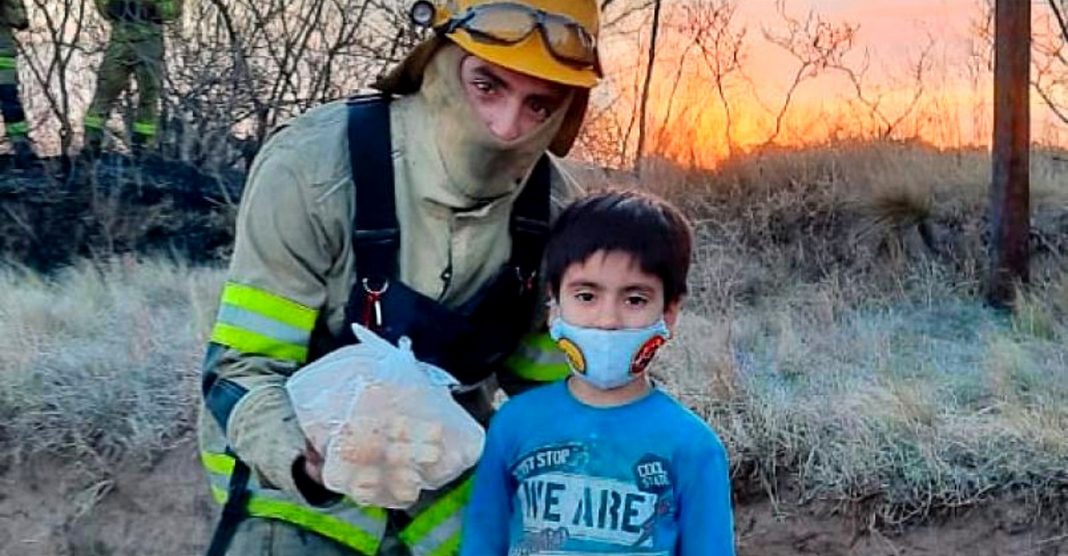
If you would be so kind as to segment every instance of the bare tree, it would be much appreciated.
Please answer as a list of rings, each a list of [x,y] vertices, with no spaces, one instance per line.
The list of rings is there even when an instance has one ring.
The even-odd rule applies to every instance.
[[[86,65],[87,44],[102,44],[103,32],[91,6],[91,0],[33,0],[30,5],[31,27],[25,34],[27,38],[19,47],[20,57],[33,79],[25,84],[26,92],[22,95],[29,105],[33,127],[58,133],[59,139],[58,151],[65,156],[71,152],[75,133],[74,118],[80,104],[87,103],[86,82],[77,78]],[[39,141],[48,150],[52,141],[42,137]],[[42,100],[44,106],[32,106]]]
[[[737,28],[735,20],[737,5],[735,0],[698,0],[685,6],[685,20],[693,37],[694,42],[699,48],[715,89],[724,113],[725,123],[724,135],[729,154],[733,156],[735,147],[732,129],[733,121],[730,102],[727,97],[727,90],[732,79],[742,71],[743,61],[743,45],[747,29],[743,27]]]
[[[661,9],[661,0],[654,0],[651,30],[645,76],[642,88],[640,103],[638,142],[636,153],[636,163],[640,165],[641,158],[644,154],[644,149],[646,137],[647,107],[650,88],[654,70]]]
[[[675,64],[675,74],[673,79],[670,93],[667,96],[667,104],[665,114],[658,128],[656,143],[654,148],[659,148],[663,146],[665,141],[665,134],[671,125],[675,102],[680,85],[682,82],[683,75],[687,67],[687,59],[690,53],[697,47],[697,42],[688,42],[681,55]]]
[[[1053,18],[1040,33],[1036,33],[1033,40],[1034,60],[1032,83],[1033,88],[1053,114],[1063,122],[1068,124],[1068,0],[1047,0]]]
[[[314,105],[348,95],[370,83],[408,51],[424,35],[407,21],[407,2],[399,0],[186,0],[183,21],[167,27],[167,56],[162,99],[161,140],[167,153],[200,164],[227,166],[245,158],[282,121]],[[36,137],[48,143],[47,135],[58,132],[58,151],[70,152],[95,85],[93,80],[108,31],[92,0],[30,0],[31,27],[21,46],[27,72],[33,77],[25,83],[24,97],[30,100]]]
[[[639,125],[640,100],[645,81],[645,65],[636,59],[633,63],[609,64],[607,69],[612,72],[605,76],[606,86],[595,89],[581,133],[577,140],[575,152],[607,166],[628,167],[635,161],[636,142],[636,132]],[[602,14],[599,36],[599,46],[602,57],[629,43],[635,51],[647,47],[644,39],[650,27],[654,0],[631,0],[625,1],[601,0]]]
[[[1032,62],[1031,87],[1054,116],[1068,125],[1068,58],[1068,0],[1045,0],[1050,12],[1038,20],[1032,31]],[[973,48],[972,57],[975,65],[980,67],[987,75],[993,71],[994,33],[994,0],[983,0],[983,12],[974,25],[978,43]]]
[[[765,146],[774,143],[782,132],[783,120],[791,104],[792,99],[798,88],[803,82],[815,78],[829,68],[842,66],[844,56],[852,49],[859,25],[847,23],[836,24],[826,20],[812,9],[803,19],[797,19],[787,13],[785,0],[776,0],[776,8],[786,28],[780,32],[773,32],[764,28],[764,36],[770,42],[780,47],[792,56],[799,63],[780,107],[775,117],[775,127],[765,142]]]
[[[909,88],[911,95],[905,106],[897,110],[896,115],[892,115],[884,103],[886,95],[885,91],[877,89],[866,80],[871,61],[870,52],[866,50],[860,68],[854,68],[845,64],[837,63],[832,66],[846,75],[854,89],[857,100],[867,109],[869,117],[880,125],[879,137],[885,139],[891,137],[899,125],[907,119],[915,110],[926,91],[926,76],[932,67],[931,52],[935,44],[934,38],[929,33],[927,42],[915,61],[910,64]]]
[[[618,96],[603,103],[603,106],[591,106],[587,113],[583,126],[582,132],[577,139],[573,153],[585,160],[603,167],[622,166],[626,156],[625,133],[624,124],[622,120],[624,113],[614,108],[619,104]]]

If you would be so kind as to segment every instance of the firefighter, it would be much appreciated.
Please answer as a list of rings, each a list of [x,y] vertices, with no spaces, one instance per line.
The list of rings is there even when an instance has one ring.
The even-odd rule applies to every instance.
[[[2,116],[7,137],[10,141],[16,167],[25,167],[35,157],[28,138],[28,128],[18,89],[17,50],[13,30],[27,30],[29,23],[23,0],[0,0],[0,112]]]
[[[97,88],[84,121],[85,151],[90,159],[99,154],[108,117],[118,97],[128,86],[132,75],[137,85],[137,109],[132,132],[134,154],[141,154],[155,144],[164,58],[164,24],[175,21],[181,16],[182,0],[95,0],[98,9],[111,26],[111,33],[102,63],[99,68]]]
[[[285,380],[306,363],[354,341],[348,323],[363,323],[391,342],[409,336],[417,357],[449,371],[464,384],[455,399],[479,421],[487,423],[498,383],[512,394],[529,385],[564,378],[570,370],[544,329],[544,289],[538,272],[550,218],[578,187],[559,160],[572,146],[584,117],[589,91],[601,77],[597,51],[599,13],[595,0],[452,0],[433,3],[423,0],[413,6],[412,17],[434,33],[376,86],[380,94],[325,104],[294,119],[272,134],[252,165],[237,217],[235,247],[203,367],[203,408],[199,424],[201,455],[215,499],[225,506],[208,554],[317,555],[456,555],[462,510],[471,489],[468,475],[435,492],[425,492],[414,506],[402,512],[359,506],[322,486],[322,456],[307,444],[285,390]]]

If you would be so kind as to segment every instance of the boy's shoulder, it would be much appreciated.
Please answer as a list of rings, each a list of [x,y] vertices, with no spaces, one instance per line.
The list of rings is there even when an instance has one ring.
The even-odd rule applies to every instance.
[[[710,425],[697,414],[668,392],[658,387],[657,391],[662,397],[662,408],[661,412],[662,425],[666,425],[676,436],[686,439],[685,446],[701,451],[708,451],[725,452],[724,446],[718,435]]]
[[[496,414],[495,419],[506,420],[529,414],[532,412],[541,413],[551,409],[552,405],[559,404],[565,392],[561,382],[554,382],[535,387],[516,395],[509,397],[503,404]]]

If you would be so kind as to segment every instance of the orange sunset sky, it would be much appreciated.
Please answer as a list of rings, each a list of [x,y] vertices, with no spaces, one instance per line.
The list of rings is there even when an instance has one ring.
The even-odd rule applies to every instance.
[[[866,84],[868,98],[880,96],[883,113],[893,121],[912,101],[916,88],[913,74],[920,55],[933,40],[923,78],[923,94],[911,113],[895,129],[891,136],[900,139],[918,138],[945,148],[990,144],[992,75],[977,51],[987,55],[977,30],[984,20],[984,0],[786,0],[786,13],[800,20],[812,9],[828,22],[859,25],[853,48],[844,59],[846,64],[859,69],[867,50],[870,60]],[[650,135],[660,138],[653,150],[686,163],[711,167],[728,154],[724,110],[711,85],[699,53],[681,56],[690,40],[679,32],[681,7],[687,0],[665,1],[660,45],[649,110]],[[774,118],[800,63],[764,38],[764,29],[775,34],[785,28],[773,0],[738,1],[734,27],[747,29],[743,51],[744,75],[729,80],[726,95],[732,114],[732,142],[737,152],[766,143],[774,128]],[[836,137],[875,136],[880,128],[870,111],[858,102],[855,90],[843,72],[829,70],[799,85],[784,119],[784,128],[775,142],[786,146],[818,142]],[[634,102],[636,77],[644,71],[645,45],[637,55],[634,35],[615,30],[604,42],[607,84],[593,102],[624,108]],[[1032,140],[1044,144],[1068,145],[1068,128],[1032,93]],[[1045,0],[1032,1],[1035,37],[1047,36],[1052,15]],[[682,59],[683,72],[669,119],[667,115],[668,101]],[[649,21],[636,19],[629,29],[640,29],[641,41],[648,41]],[[1061,90],[1060,97],[1068,106],[1068,91]]]

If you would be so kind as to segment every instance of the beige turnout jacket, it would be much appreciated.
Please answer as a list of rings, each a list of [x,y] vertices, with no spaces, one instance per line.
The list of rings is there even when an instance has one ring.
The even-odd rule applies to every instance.
[[[354,188],[346,135],[347,115],[345,102],[332,102],[294,119],[268,141],[250,172],[236,223],[236,241],[228,276],[228,296],[249,295],[269,305],[291,307],[290,318],[337,335],[344,323],[344,311],[358,264],[353,251]],[[399,279],[421,293],[453,307],[465,301],[505,263],[510,253],[509,214],[518,191],[490,202],[471,205],[471,200],[437,183],[438,162],[412,139],[431,125],[411,97],[403,97],[390,104],[397,215],[401,230]],[[263,488],[281,489],[297,503],[305,503],[294,483],[292,466],[305,449],[305,441],[284,388],[286,379],[302,366],[299,348],[279,357],[249,354],[232,347],[220,346],[206,364],[211,372],[248,390],[233,408],[224,431],[208,411],[202,411],[198,430],[202,451],[220,453],[228,447],[252,469],[252,477]],[[559,160],[552,159],[553,214],[579,190]],[[451,261],[451,280],[441,277]]]

